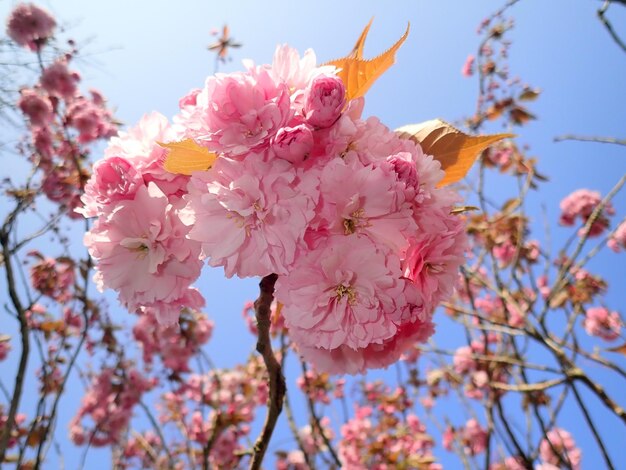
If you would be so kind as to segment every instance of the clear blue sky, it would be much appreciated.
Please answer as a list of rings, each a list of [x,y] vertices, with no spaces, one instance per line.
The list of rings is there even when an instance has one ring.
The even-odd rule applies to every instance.
[[[375,16],[365,53],[374,56],[392,44],[411,21],[411,35],[397,56],[397,63],[372,87],[366,98],[365,115],[375,115],[392,128],[437,117],[453,121],[470,114],[475,106],[477,80],[463,78],[459,72],[468,53],[475,53],[479,40],[474,31],[481,20],[505,2],[501,1],[338,1],[318,0],[313,2],[263,1],[153,1],[111,0],[105,1],[57,0],[39,2],[68,24],[69,34],[83,44],[87,38],[94,38],[80,67],[86,84],[100,89],[117,110],[117,118],[131,126],[145,113],[155,109],[170,117],[176,112],[178,99],[191,88],[202,86],[206,75],[213,72],[214,59],[205,46],[214,40],[209,31],[228,23],[234,38],[245,46],[232,52],[233,62],[220,66],[221,71],[240,70],[242,58],[250,58],[261,64],[270,61],[277,43],[287,43],[299,49],[314,48],[321,62],[347,54],[368,19]],[[626,109],[626,56],[611,40],[594,13],[602,2],[591,0],[523,0],[511,10],[516,22],[510,64],[512,73],[521,75],[523,80],[544,90],[540,99],[530,109],[540,119],[517,131],[520,144],[530,144],[532,153],[541,159],[539,168],[549,175],[552,181],[528,200],[537,215],[540,205],[545,203],[550,219],[557,219],[559,201],[576,188],[585,187],[606,193],[626,170],[626,153],[623,147],[576,143],[553,143],[553,137],[566,133],[625,137]],[[216,331],[209,350],[218,365],[233,365],[252,349],[252,338],[242,333],[240,310],[244,300],[256,297],[256,280],[225,280],[219,270],[206,270],[200,285],[209,301],[207,311],[216,322]],[[626,256],[605,255],[595,260],[591,267],[609,273],[613,283],[606,300],[610,307],[623,310],[626,275]],[[610,10],[615,26],[626,34],[626,9],[615,6]],[[626,194],[622,193],[614,201],[619,216],[626,212]],[[14,1],[0,1],[0,18],[5,18]],[[592,445],[583,458],[588,465],[599,457]],[[553,240],[556,248],[566,232],[554,226]],[[70,394],[63,413],[71,415],[70,405],[79,395]],[[71,450],[67,447],[66,466],[73,469]],[[245,338],[241,344],[232,338]]]

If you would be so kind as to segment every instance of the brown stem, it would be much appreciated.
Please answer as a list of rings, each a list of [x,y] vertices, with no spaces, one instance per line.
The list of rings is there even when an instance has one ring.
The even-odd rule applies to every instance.
[[[19,321],[20,327],[21,343],[22,349],[18,369],[15,380],[15,384],[7,418],[0,440],[0,467],[4,460],[12,430],[15,424],[15,418],[19,405],[22,393],[28,361],[30,349],[29,332],[26,316],[26,312],[20,300],[15,287],[15,279],[9,252],[9,236],[6,226],[0,232],[0,243],[2,247],[7,284],[11,300]]]
[[[260,469],[264,457],[278,418],[282,410],[286,386],[281,367],[272,350],[270,333],[271,319],[271,304],[273,300],[274,286],[278,276],[274,274],[270,274],[262,279],[260,283],[260,294],[254,305],[258,331],[258,338],[256,349],[262,356],[268,373],[269,393],[268,410],[263,428],[253,447],[253,453],[249,469],[254,470]]]

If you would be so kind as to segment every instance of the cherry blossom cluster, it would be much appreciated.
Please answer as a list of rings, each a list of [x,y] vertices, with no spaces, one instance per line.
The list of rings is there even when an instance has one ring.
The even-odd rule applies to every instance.
[[[70,424],[70,438],[77,445],[83,445],[104,446],[119,443],[123,434],[127,429],[132,416],[132,410],[141,399],[143,394],[151,390],[156,384],[155,380],[146,378],[137,370],[129,367],[125,369],[119,368],[103,368],[93,379],[90,387],[84,396],[80,408]],[[87,417],[94,423],[91,430],[86,429],[82,421]]]
[[[393,390],[379,382],[365,384],[363,391],[364,395],[364,403],[355,407],[354,417],[341,427],[341,439],[338,449],[343,468],[350,470],[359,470],[372,469],[383,470],[393,468],[422,468],[430,470],[437,470],[443,467],[435,462],[432,453],[434,441],[427,433],[426,427],[410,410],[413,404],[402,388]]]
[[[71,49],[66,52],[50,45],[55,31],[56,22],[48,12],[32,4],[19,4],[13,10],[7,22],[7,34],[17,44],[34,51],[39,68],[38,81],[34,86],[21,88],[17,106],[27,119],[30,138],[23,144],[22,153],[29,156],[42,175],[41,188],[46,197],[67,210],[70,217],[81,217],[72,210],[80,206],[80,190],[88,176],[83,164],[89,150],[84,146],[97,140],[110,137],[116,133],[117,125],[101,93],[91,89],[88,95],[81,93],[78,87],[81,80],[79,73],[70,68],[70,63],[77,52],[72,41],[68,41]]]
[[[222,267],[227,277],[279,275],[275,295],[282,307],[281,318],[300,354],[324,373],[354,373],[391,364],[417,341],[425,340],[433,333],[432,314],[438,303],[451,295],[466,246],[463,220],[449,212],[458,198],[454,192],[436,187],[443,175],[440,164],[411,141],[400,138],[375,118],[361,119],[363,99],[346,102],[346,89],[333,66],[316,66],[312,50],[301,58],[293,48],[278,47],[272,65],[260,66],[247,62],[247,71],[208,77],[204,88],[194,90],[180,100],[180,111],[171,127],[153,114],[143,119],[139,126],[113,140],[86,187],[83,215],[98,218],[84,240],[97,264],[97,284],[117,290],[121,302],[130,309],[152,309],[162,321],[176,322],[180,307],[197,298],[188,287],[198,277],[202,260],[215,267]],[[210,170],[194,172],[190,177],[166,173],[162,166],[167,152],[157,143],[191,140],[218,156]]]
[[[165,117],[156,112],[143,117],[136,126],[111,139],[103,158],[94,164],[93,173],[86,185],[81,213],[87,217],[97,217],[90,231],[85,234],[84,241],[91,255],[98,262],[95,280],[99,289],[112,288],[117,291],[120,302],[131,311],[138,311],[154,316],[162,323],[169,325],[177,322],[183,306],[196,311],[204,306],[202,295],[190,285],[199,276],[202,265],[199,242],[187,238],[190,228],[181,221],[180,212],[186,202],[181,198],[185,193],[189,177],[167,173],[162,166],[166,150],[157,143],[179,140],[181,136],[172,128]]]
[[[175,373],[190,372],[189,361],[198,351],[200,347],[209,341],[213,330],[213,322],[209,320],[200,312],[185,309],[181,314],[178,326],[160,324],[154,315],[142,314],[133,327],[133,337],[142,347],[144,364],[148,367],[152,366],[155,356],[159,357],[164,367]]]
[[[460,428],[454,428],[450,426],[444,431],[442,438],[442,444],[445,449],[449,451],[453,450],[455,443],[460,446],[466,455],[473,456],[477,455],[485,451],[487,444],[487,431],[476,419],[472,418],[466,422],[466,424]]]
[[[573,226],[578,218],[584,226],[602,200],[599,192],[586,189],[579,189],[570,194],[561,201],[560,206],[562,212],[560,218],[560,224],[567,226]],[[609,225],[609,221],[608,216],[615,215],[615,210],[610,202],[603,207],[598,216],[591,225],[588,236],[593,237],[600,236]],[[582,226],[578,233],[582,236],[584,232]]]

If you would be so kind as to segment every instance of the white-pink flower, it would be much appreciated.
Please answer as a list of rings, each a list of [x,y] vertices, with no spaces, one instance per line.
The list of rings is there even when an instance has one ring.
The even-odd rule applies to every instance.
[[[299,180],[291,164],[283,159],[272,159],[266,163],[261,154],[249,154],[243,162],[221,158],[209,172],[198,172],[192,176],[189,186],[189,194],[186,198],[188,204],[182,220],[191,227],[188,237],[201,243],[203,255],[211,266],[223,266],[227,277],[265,276],[271,273],[287,274],[300,249],[304,248],[303,238],[308,224],[314,214],[315,201],[297,186]]]
[[[151,183],[138,189],[133,199],[121,201],[111,207],[109,212],[98,219],[90,231],[86,233],[84,241],[91,255],[97,262],[95,279],[99,289],[112,288],[118,292],[120,301],[130,310],[159,302],[172,302],[182,297],[190,285],[200,275],[199,244],[185,238],[189,230],[180,220],[176,211],[163,193],[155,184]]]

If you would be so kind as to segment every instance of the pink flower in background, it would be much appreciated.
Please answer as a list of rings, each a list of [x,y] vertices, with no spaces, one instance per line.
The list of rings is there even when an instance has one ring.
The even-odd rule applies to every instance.
[[[28,253],[38,261],[31,266],[30,273],[31,285],[42,294],[52,298],[61,303],[69,301],[73,296],[73,289],[75,281],[74,263],[71,259],[63,257],[56,259],[45,257],[36,251]]]
[[[485,451],[487,443],[487,431],[474,419],[467,420],[467,422],[461,432],[461,437],[465,453],[473,456]]]
[[[223,266],[227,277],[264,276],[271,273],[287,274],[299,250],[303,248],[303,238],[308,223],[313,216],[314,201],[308,195],[297,189],[296,173],[289,162],[278,158],[264,163],[261,155],[249,154],[243,162],[221,159],[210,172],[194,174],[189,185],[188,205],[182,217],[184,222],[191,227],[189,238],[202,243],[202,252],[211,266]]]
[[[11,350],[10,337],[0,336],[0,361],[3,361],[7,357],[10,350]]]
[[[597,336],[605,340],[610,341],[617,339],[620,335],[622,325],[622,321],[618,312],[615,311],[611,312],[607,309],[603,307],[593,307],[587,309],[585,313],[585,318],[583,321],[583,326],[588,334],[593,336]]]
[[[18,102],[18,106],[23,113],[28,117],[33,126],[44,126],[50,123],[53,118],[53,108],[48,96],[36,89],[22,89],[20,92],[20,98]]]
[[[116,134],[117,130],[116,126],[112,122],[112,115],[103,104],[98,104],[94,101],[81,96],[73,100],[67,111],[69,124],[79,132],[78,141],[81,143],[88,143],[101,138],[110,137]]]
[[[232,156],[240,156],[250,151],[263,148],[289,120],[291,114],[289,92],[285,84],[274,81],[267,70],[259,68],[246,73],[220,74],[208,78],[205,87],[196,97],[196,107],[186,107],[181,117],[181,123],[186,127],[187,135],[208,148]]]
[[[73,97],[77,90],[77,85],[80,79],[79,73],[69,70],[66,61],[62,60],[58,60],[51,65],[45,68],[41,77],[41,84],[43,88],[51,94],[62,98],[68,100]]]
[[[607,243],[607,244],[615,253],[620,252],[620,250],[625,249],[626,251],[626,222],[622,222],[618,227]]]
[[[574,440],[570,433],[560,428],[554,428],[548,432],[546,437],[541,441],[539,449],[540,458],[542,459],[544,464],[553,465],[559,468],[560,458],[553,452],[553,447],[569,465],[574,470],[579,470],[581,467],[582,454],[580,449],[576,447]]]
[[[586,189],[579,189],[566,197],[561,201],[560,206],[562,212],[560,218],[560,224],[567,226],[572,226],[576,223],[576,219],[580,218],[580,223],[584,225],[602,200],[600,193],[595,191],[591,191]],[[609,201],[604,207],[595,221],[592,225],[589,234],[590,237],[599,236],[609,225],[609,221],[607,217],[615,213],[614,209]],[[579,235],[583,235],[583,227],[579,231]]]
[[[471,54],[469,54],[464,64],[461,72],[464,77],[469,77],[473,75],[474,69],[475,56]]]
[[[303,113],[306,120],[310,125],[319,128],[324,128],[329,127],[336,122],[344,108],[346,103],[346,91],[343,82],[339,77],[332,75],[319,75],[312,79],[305,91],[304,98],[304,106]]]
[[[28,48],[33,51],[38,50],[48,39],[52,37],[56,23],[53,17],[45,10],[31,3],[23,3],[17,5],[11,12],[7,21],[7,35],[18,44]]]
[[[125,432],[132,417],[133,408],[139,403],[143,394],[151,390],[155,385],[154,379],[149,379],[140,374],[136,369],[130,368],[126,370],[124,376],[120,376],[120,371],[112,368],[104,368],[99,374],[93,378],[91,385],[86,394],[83,398],[79,410],[70,423],[70,437],[75,444],[80,445],[88,441],[93,446],[100,447],[118,442],[122,433]],[[93,423],[93,431],[86,431],[81,420],[86,418],[90,418]]]
[[[120,301],[131,311],[143,306],[159,302],[171,302],[181,298],[189,286],[200,275],[199,244],[185,238],[189,230],[180,220],[176,211],[165,196],[153,182],[147,187],[143,186],[138,189],[133,200],[121,200],[104,216],[98,219],[90,231],[86,233],[84,241],[92,256],[97,262],[96,282],[100,291],[107,287],[114,289],[118,292]]]

